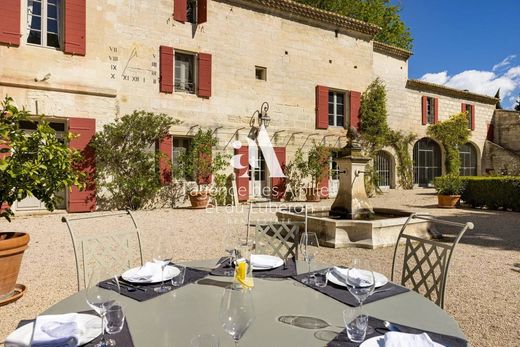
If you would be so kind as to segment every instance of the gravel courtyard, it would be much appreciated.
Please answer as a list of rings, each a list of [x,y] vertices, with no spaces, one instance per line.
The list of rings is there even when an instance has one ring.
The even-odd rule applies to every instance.
[[[392,191],[371,199],[373,206],[399,208],[428,213],[455,221],[473,221],[476,229],[467,232],[455,252],[449,277],[445,308],[457,321],[473,346],[518,346],[520,339],[518,324],[520,317],[520,213],[468,209],[446,210],[436,208],[436,197],[432,189],[417,189],[413,191]],[[2,230],[30,232],[30,246],[25,254],[18,282],[29,286],[26,295],[16,303],[0,307],[0,341],[15,328],[19,320],[31,318],[50,306],[75,292],[76,280],[73,250],[66,226],[60,220],[62,215],[56,213],[42,216],[18,216],[10,224],[2,220],[0,226]],[[144,240],[145,255],[150,253],[150,244],[158,233],[169,235],[174,243],[176,259],[188,260],[206,258],[216,258],[223,255],[223,237],[228,221],[220,214],[185,209],[161,210],[135,212]],[[346,265],[353,256],[361,256],[370,258],[375,270],[390,276],[393,248],[372,250],[354,249],[329,249],[323,248],[317,261]]]

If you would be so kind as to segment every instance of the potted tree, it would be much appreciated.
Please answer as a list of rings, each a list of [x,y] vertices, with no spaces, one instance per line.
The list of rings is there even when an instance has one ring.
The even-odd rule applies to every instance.
[[[328,147],[321,145],[315,145],[309,152],[308,156],[307,165],[306,171],[311,180],[311,185],[306,190],[306,197],[307,201],[312,202],[319,202],[322,195],[319,187],[319,183],[326,177],[328,177],[329,173],[329,167],[328,163],[330,154],[330,150]]]
[[[16,202],[30,196],[34,196],[43,202],[48,210],[54,210],[61,198],[55,193],[73,185],[84,186],[81,182],[83,175],[76,169],[82,157],[78,151],[68,148],[67,144],[58,139],[54,130],[41,118],[37,121],[36,130],[30,133],[20,129],[20,122],[32,122],[27,112],[17,108],[11,98],[6,97],[0,107],[0,202],[2,206],[0,216],[9,222],[14,214],[10,207]],[[24,251],[27,249],[30,238],[28,233],[0,230],[0,299],[0,304],[9,302],[15,299],[11,296],[15,291],[16,283]],[[71,133],[66,140],[72,139]]]
[[[286,180],[288,188],[285,197],[286,201],[295,201],[299,199],[302,194],[302,190],[304,187],[304,180],[307,175],[307,163],[304,158],[302,150],[298,149],[295,154],[294,158],[286,167]]]
[[[203,131],[201,128],[199,130],[192,140],[189,149],[179,157],[179,164],[175,171],[175,176],[180,179],[194,180],[196,184],[196,188],[189,191],[189,196],[191,204],[193,208],[204,208],[208,205],[209,199],[209,189],[212,183],[213,175],[218,173],[224,169],[229,164],[226,160],[227,156],[218,153],[213,159],[212,150],[217,144],[217,139],[213,135],[212,130]]]
[[[437,192],[438,200],[438,207],[445,208],[455,208],[460,201],[461,194],[465,187],[464,181],[461,179],[459,175],[453,174],[449,174],[444,176],[438,177],[434,179],[434,186]]]

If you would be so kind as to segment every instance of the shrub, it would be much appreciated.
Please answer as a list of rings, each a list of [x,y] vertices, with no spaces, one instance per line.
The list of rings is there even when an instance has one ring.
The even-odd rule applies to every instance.
[[[294,160],[287,164],[285,173],[287,181],[287,191],[285,197],[287,201],[292,201],[299,200],[304,187],[304,180],[307,175],[307,163],[303,157],[303,151],[299,148],[295,154]]]
[[[308,154],[307,167],[307,173],[311,179],[311,188],[318,188],[319,184],[323,178],[328,177],[329,173],[329,167],[328,163],[331,152],[331,150],[329,147],[322,145],[315,145],[311,149]]]
[[[520,211],[520,176],[503,176],[501,177],[463,177],[462,179],[466,185],[461,198],[465,202],[473,207],[486,207],[492,209],[511,209],[514,211]]]
[[[466,182],[462,180],[460,176],[451,174],[452,175],[447,175],[434,178],[434,185],[436,190],[439,195],[460,195],[464,190]]]

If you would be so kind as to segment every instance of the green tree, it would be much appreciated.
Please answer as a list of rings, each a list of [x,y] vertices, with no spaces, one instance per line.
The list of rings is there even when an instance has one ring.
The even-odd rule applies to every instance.
[[[413,40],[409,29],[402,20],[400,16],[401,6],[398,4],[394,4],[389,0],[295,0],[298,2],[360,20],[377,25],[383,29],[374,37],[378,41],[408,50],[412,49]]]
[[[385,87],[382,81],[378,78],[371,83],[367,89],[362,95],[360,108],[361,128],[361,133],[360,135],[364,146],[369,155],[372,156],[385,145],[387,136],[389,129],[387,122],[387,111],[386,106],[387,100]]]
[[[20,110],[16,107],[12,98],[6,97],[0,107],[0,203],[8,203],[10,207],[15,201],[19,201],[29,196],[33,196],[43,202],[48,210],[53,211],[62,198],[55,194],[73,185],[83,187],[82,180],[84,176],[75,169],[82,159],[78,151],[68,148],[67,143],[57,138],[56,133],[44,119],[40,117],[35,131],[28,133],[19,127],[20,121],[27,121],[32,122],[28,113],[24,109]],[[8,208],[1,211],[0,216],[10,221],[10,217],[14,215],[12,209]],[[70,141],[74,135],[69,133],[65,141]]]
[[[106,208],[127,209],[141,209],[147,206],[155,197],[161,188],[160,181],[157,168],[162,155],[154,150],[157,141],[169,133],[170,127],[181,122],[165,114],[158,114],[142,111],[135,111],[131,114],[128,114],[116,119],[114,123],[106,124],[101,132],[97,134],[92,144],[96,151],[96,180],[101,191],[106,190],[109,196],[100,196],[98,200],[101,206]]]
[[[307,175],[309,175],[311,179],[311,188],[318,188],[319,184],[323,178],[329,176],[329,167],[328,163],[331,152],[331,148],[327,146],[323,145],[315,145],[309,150],[308,154],[307,167],[305,171]]]
[[[445,162],[447,174],[451,174],[458,175],[460,168],[460,157],[458,147],[468,142],[470,131],[468,127],[467,113],[463,112],[450,116],[449,120],[442,121],[428,126],[427,133],[428,135],[442,143],[446,152],[446,160]]]

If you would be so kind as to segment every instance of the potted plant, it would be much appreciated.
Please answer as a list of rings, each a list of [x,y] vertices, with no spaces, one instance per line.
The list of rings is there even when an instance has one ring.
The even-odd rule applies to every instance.
[[[323,194],[320,190],[319,184],[324,178],[329,176],[329,165],[328,163],[330,154],[330,150],[328,147],[321,145],[315,145],[309,152],[308,156],[306,173],[310,177],[311,181],[311,185],[306,190],[306,197],[307,201],[312,202],[319,202]]]
[[[294,201],[300,199],[304,185],[304,180],[307,175],[307,163],[303,157],[303,153],[301,149],[298,149],[295,154],[294,160],[291,161],[286,167],[286,179],[288,189],[287,189],[285,197],[286,201]]]
[[[442,208],[453,208],[459,203],[461,195],[465,187],[464,181],[460,177],[459,175],[449,174],[450,175],[441,176],[434,179],[434,186],[437,192],[438,200],[438,206]]]
[[[196,184],[196,188],[189,191],[189,196],[191,204],[193,208],[204,208],[208,205],[209,199],[209,189],[212,183],[213,175],[225,169],[228,164],[226,160],[227,156],[218,153],[213,159],[212,150],[217,143],[217,139],[213,135],[212,130],[203,131],[201,128],[199,130],[192,140],[189,149],[179,157],[179,163],[178,167],[175,171],[175,176],[180,179],[193,180]]]
[[[32,195],[43,202],[48,210],[53,211],[61,199],[56,193],[73,185],[83,187],[81,181],[84,175],[76,170],[82,157],[78,151],[68,148],[67,144],[58,139],[54,130],[41,117],[37,123],[36,128],[31,134],[19,128],[20,122],[32,122],[27,111],[18,109],[11,98],[7,97],[0,105],[0,206],[1,204],[0,216],[9,222],[14,214],[10,207],[16,202]],[[14,292],[23,254],[27,248],[30,238],[28,233],[0,230],[0,305],[14,300],[9,294]],[[66,140],[72,140],[72,134],[69,134]]]

